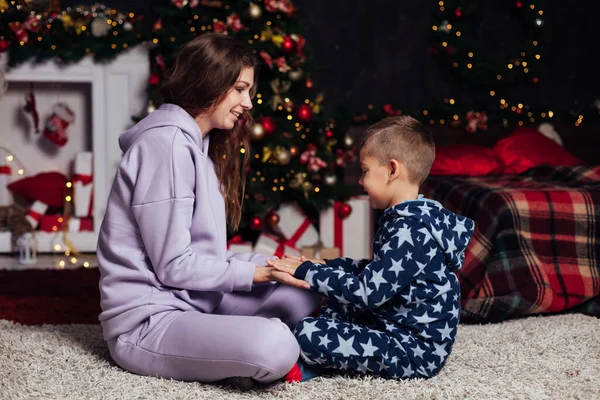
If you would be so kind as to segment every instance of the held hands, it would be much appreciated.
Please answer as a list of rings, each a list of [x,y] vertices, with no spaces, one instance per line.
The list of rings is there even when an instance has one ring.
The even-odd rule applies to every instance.
[[[269,265],[265,266],[257,266],[255,269],[253,281],[255,283],[261,283],[273,281],[304,289],[310,289],[310,284],[306,281],[295,278],[292,274],[278,269],[272,266],[269,262],[274,260],[266,260]]]
[[[311,259],[307,258],[304,256],[299,256],[289,255],[285,254],[282,259],[267,259],[267,264],[278,270],[289,274],[293,276],[296,270],[303,262],[308,261],[312,262],[313,264],[320,263],[325,264],[325,260]]]
[[[306,261],[309,261],[315,264],[326,264],[325,260],[319,259],[311,259],[304,256],[299,256],[284,254],[282,259],[266,259],[267,266],[257,266],[255,270],[253,282],[256,283],[261,283],[273,281],[304,289],[310,289],[310,284],[303,280],[298,279],[293,276],[299,265]]]
[[[298,256],[294,255],[284,254],[282,258],[294,261],[296,261],[301,264],[302,263],[306,261],[309,261],[314,264],[326,264],[326,261],[322,259],[316,259],[308,258],[304,256]]]
[[[280,271],[288,274],[293,276],[296,270],[301,263],[301,262],[288,258],[284,258],[282,259],[266,259],[267,264]]]

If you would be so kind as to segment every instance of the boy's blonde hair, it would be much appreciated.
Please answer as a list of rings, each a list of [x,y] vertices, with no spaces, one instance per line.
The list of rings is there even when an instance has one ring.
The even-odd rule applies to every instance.
[[[362,135],[359,142],[359,151],[364,150],[367,155],[375,158],[382,164],[387,164],[391,159],[395,159],[403,164],[408,172],[409,181],[420,186],[427,177],[435,157],[435,146],[432,136],[419,121],[409,116],[403,115],[386,118],[370,126]]]

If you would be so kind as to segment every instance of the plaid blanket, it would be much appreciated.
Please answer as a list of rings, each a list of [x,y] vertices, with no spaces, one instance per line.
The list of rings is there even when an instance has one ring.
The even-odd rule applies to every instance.
[[[529,315],[567,311],[579,311],[600,317],[600,167],[577,166],[563,167],[539,166],[519,175],[476,177],[430,176],[421,190],[425,196],[439,201],[450,210],[469,217],[476,221],[476,230],[465,256],[465,264],[458,274],[461,284],[462,311],[461,322],[495,322]]]

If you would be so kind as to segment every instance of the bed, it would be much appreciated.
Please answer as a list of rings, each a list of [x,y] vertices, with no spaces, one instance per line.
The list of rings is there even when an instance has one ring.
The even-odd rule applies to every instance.
[[[560,144],[560,138],[550,139],[534,129],[520,129],[499,140],[491,147],[474,144],[456,144],[438,147],[436,159],[431,175],[424,184],[421,191],[425,196],[439,201],[450,210],[467,216],[476,221],[475,233],[466,253],[464,267],[457,273],[461,283],[462,321],[476,323],[495,322],[532,315],[577,311],[600,317],[600,167],[573,155]]]

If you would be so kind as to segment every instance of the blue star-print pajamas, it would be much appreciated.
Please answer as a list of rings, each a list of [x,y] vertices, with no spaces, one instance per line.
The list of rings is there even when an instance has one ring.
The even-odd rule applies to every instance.
[[[407,201],[385,210],[379,222],[379,228],[373,243],[373,260],[355,261],[345,257],[327,261],[327,265],[305,262],[298,267],[294,276],[310,283],[311,288],[327,298],[319,317],[307,317],[300,322],[294,331],[301,348],[301,358],[307,363],[315,366],[392,378],[430,377],[436,375],[444,365],[453,345],[459,320],[460,300],[459,283],[454,271],[462,267],[465,250],[473,234],[474,222],[442,207],[440,203],[420,196],[417,200]]]

